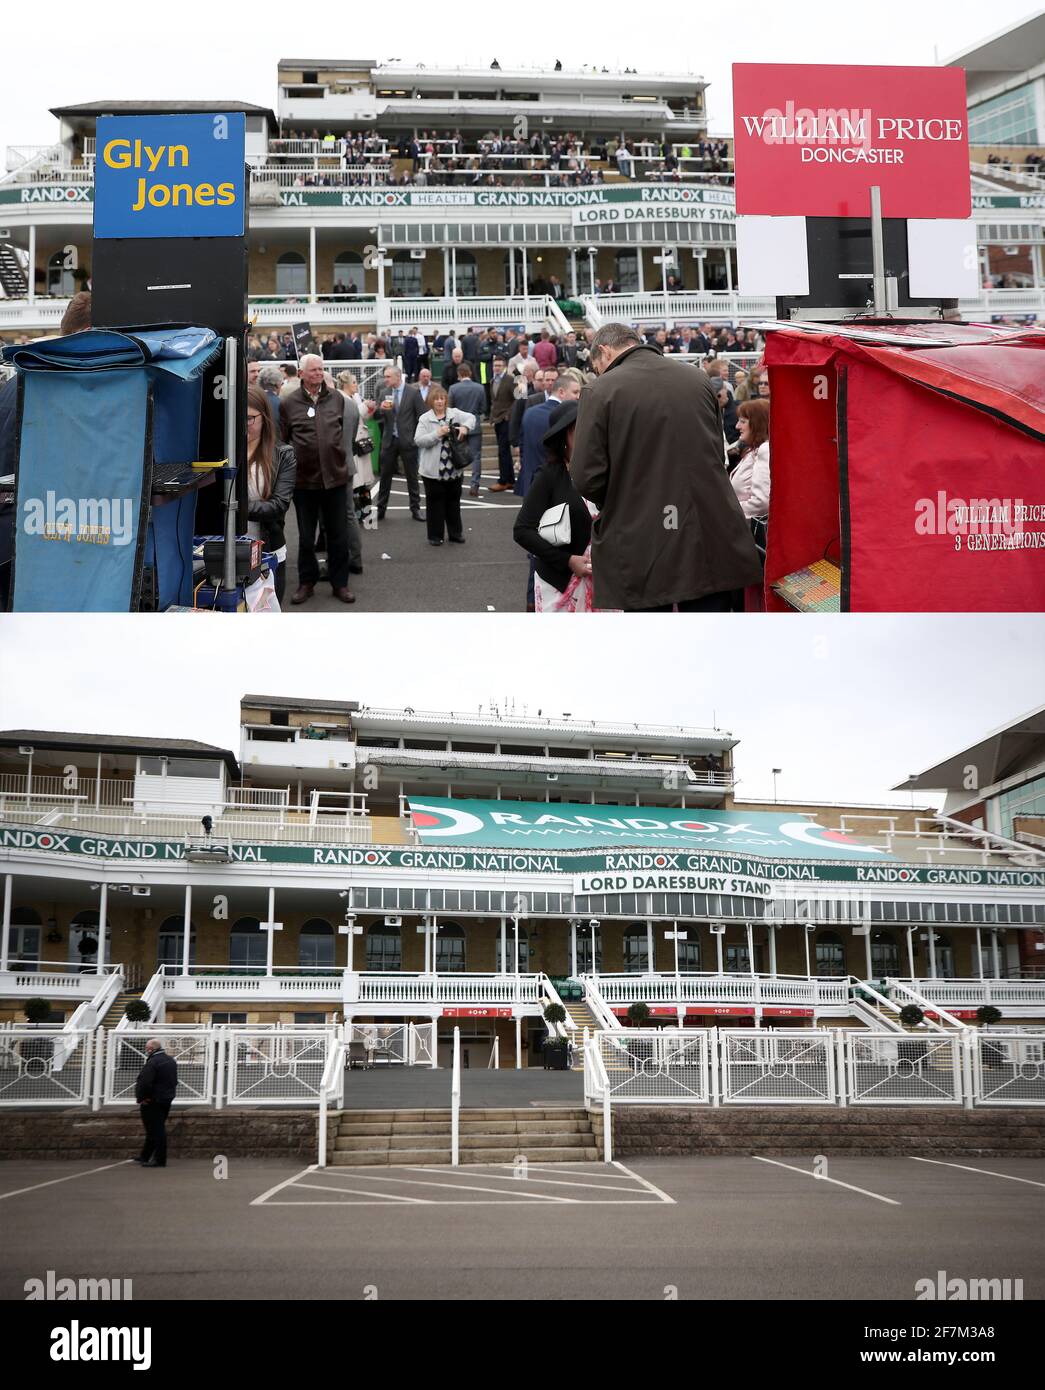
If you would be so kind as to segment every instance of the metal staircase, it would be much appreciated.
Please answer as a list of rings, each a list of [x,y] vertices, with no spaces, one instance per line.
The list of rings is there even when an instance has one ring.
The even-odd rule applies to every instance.
[[[14,299],[25,299],[28,293],[28,276],[13,246],[4,242],[0,247],[0,288],[3,292],[3,297]]]

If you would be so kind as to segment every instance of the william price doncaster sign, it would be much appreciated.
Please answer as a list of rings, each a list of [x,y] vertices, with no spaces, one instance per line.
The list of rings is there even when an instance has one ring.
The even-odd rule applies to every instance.
[[[233,864],[305,865],[355,870],[354,878],[360,881],[367,870],[382,869],[409,872],[451,872],[505,875],[518,874],[559,875],[570,878],[573,892],[591,891],[592,876],[621,875],[710,874],[776,882],[849,884],[860,885],[1045,889],[1045,870],[909,865],[897,862],[867,864],[761,859],[739,854],[672,851],[652,852],[544,852],[536,850],[477,850],[238,843],[232,846]],[[185,861],[185,842],[76,835],[59,831],[0,826],[0,853],[8,863],[12,852],[39,853],[81,857],[93,862],[168,864]]]
[[[824,66],[738,63],[733,65],[736,207],[737,215],[870,217],[870,186],[880,186],[883,217],[915,219],[969,218],[971,203],[965,72],[959,67]]]
[[[97,122],[94,222],[95,238],[237,237],[244,235],[245,181],[245,117],[243,113],[100,117]]]

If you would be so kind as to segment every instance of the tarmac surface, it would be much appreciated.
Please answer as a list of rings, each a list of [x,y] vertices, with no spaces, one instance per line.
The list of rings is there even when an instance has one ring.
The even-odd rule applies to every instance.
[[[357,599],[352,606],[335,600],[325,579],[318,584],[310,601],[293,607],[288,600],[298,586],[297,569],[298,535],[293,505],[288,513],[286,530],[288,557],[284,611],[294,613],[416,612],[525,612],[528,571],[527,554],[512,540],[512,526],[522,500],[512,492],[489,493],[489,485],[498,481],[495,440],[490,425],[483,426],[483,479],[478,499],[469,497],[467,475],[461,502],[466,545],[429,546],[425,526],[411,519],[405,476],[395,477],[385,519],[373,530],[362,527],[363,574],[349,576],[349,587]]]
[[[758,1157],[649,1159],[612,1164],[529,1164],[523,1177],[506,1165],[321,1170],[290,1160],[231,1160],[224,1179],[209,1161],[177,1161],[160,1171],[125,1163],[0,1162],[0,1298],[23,1299],[28,1278],[131,1278],[134,1299],[365,1299],[586,1299],[750,1299],[915,1300],[918,1279],[1022,1279],[1024,1300],[1045,1295],[1045,1161],[1026,1159],[958,1160],[955,1166],[901,1157],[830,1159],[825,1177],[813,1176],[814,1159],[763,1161]]]

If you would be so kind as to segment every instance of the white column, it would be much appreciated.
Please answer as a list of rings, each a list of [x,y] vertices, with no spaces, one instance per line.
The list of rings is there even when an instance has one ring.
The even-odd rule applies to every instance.
[[[805,958],[807,978],[811,978],[810,941],[811,932],[808,927],[803,927],[805,942]]]
[[[192,893],[191,885],[186,885],[184,897],[183,916],[183,938],[181,973],[184,977],[189,974],[191,955],[191,927]]]
[[[984,977],[983,972],[981,930],[978,925],[975,930],[977,967],[978,978],[982,981]]]
[[[746,925],[746,931],[749,959],[749,973],[755,975],[754,943],[753,942],[753,929],[752,925],[749,921]]]
[[[705,288],[704,269],[705,258],[702,256],[697,258],[698,287],[698,291],[703,292]]]
[[[868,926],[865,937],[865,945],[866,981],[872,980],[871,926]]]
[[[29,227],[28,254],[29,259],[28,270],[28,302],[31,304],[35,302],[35,275],[36,253],[36,225],[31,223]]]
[[[516,293],[516,285],[514,247],[509,249],[509,292],[510,296],[514,297]]]
[[[652,919],[646,919],[647,935],[648,961],[647,969],[652,974],[655,970],[655,942],[653,924]]]
[[[100,975],[104,972],[106,960],[107,910],[107,899],[108,887],[107,883],[103,882],[100,889],[99,918],[99,939],[96,968],[96,973]]]
[[[519,964],[519,917],[513,915],[514,963],[513,972],[517,977],[520,973]],[[518,984],[515,989],[518,991]]]
[[[595,296],[595,267],[597,259],[597,255],[588,254],[590,281],[590,295]]]
[[[506,919],[503,915],[500,919],[500,966],[502,975],[507,973],[506,938]]]
[[[0,971],[8,970],[10,930],[13,888],[13,875],[7,873],[4,877],[4,885],[2,919],[2,927],[0,927]]]
[[[456,247],[450,248],[450,296],[456,299],[457,294],[456,273]]]
[[[268,920],[262,924],[267,933],[266,960],[266,976],[272,976],[274,959],[274,932],[282,929],[283,924],[274,921],[274,888],[269,888],[268,893]]]
[[[732,269],[732,248],[728,245],[724,247],[725,253],[725,262],[727,282],[727,288],[731,293],[734,288]]]
[[[309,226],[309,254],[310,298],[314,303],[317,298],[317,262],[316,229],[314,224]]]
[[[443,247],[443,272],[444,294],[449,293],[450,275],[450,256],[448,247]]]
[[[516,1041],[516,1056],[515,1061],[517,1070],[522,1068],[521,1046],[522,1044],[522,1021],[521,1016],[517,1015],[515,1019]]]
[[[717,958],[717,966],[718,974],[722,975],[724,971],[723,931],[715,934]]]
[[[992,934],[992,970],[994,978],[1000,978],[1000,968],[998,942],[998,934],[995,930]]]
[[[770,973],[774,978],[777,974],[777,966],[776,937],[777,929],[774,924],[768,924],[768,933],[770,964]]]
[[[384,274],[385,260],[383,254],[378,254],[376,259],[377,279],[377,297],[382,300],[385,296],[385,281]]]
[[[101,768],[101,753],[99,752],[97,756],[96,771],[95,809],[100,809],[100,790]]]
[[[909,978],[915,978],[913,941],[914,927],[908,925],[907,932],[907,946],[908,958]]]
[[[637,248],[638,293],[645,293],[644,262],[643,247],[641,242]]]
[[[571,247],[569,253],[570,269],[571,297],[576,298],[578,294],[578,283],[576,253],[576,247]]]
[[[571,977],[575,978],[578,973],[577,950],[577,924],[574,918],[570,923],[570,941],[571,963]]]
[[[935,931],[933,924],[929,924],[928,941],[929,954],[930,974],[930,979],[936,979]]]

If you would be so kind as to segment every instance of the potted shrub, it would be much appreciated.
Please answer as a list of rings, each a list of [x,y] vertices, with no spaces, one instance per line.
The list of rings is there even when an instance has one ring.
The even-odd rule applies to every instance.
[[[638,1001],[631,1004],[627,1011],[626,1020],[629,1025],[636,1027],[644,1026],[650,1018],[650,1011],[645,1002]]]
[[[27,1021],[32,1024],[46,1023],[49,1019],[51,1012],[50,1002],[40,997],[33,997],[26,1000],[24,1006],[24,1011]]]
[[[148,1005],[139,997],[128,1001],[125,1006],[124,1013],[127,1020],[133,1023],[146,1023],[151,1021],[151,1011]]]
[[[1002,1019],[1001,1011],[995,1006],[987,1004],[977,1008],[976,1013],[976,1022],[980,1027],[997,1025]]]
[[[924,1019],[924,1012],[920,1007],[914,1004],[907,1004],[901,1008],[899,1017],[901,1022],[905,1027],[912,1028],[916,1027],[922,1023]]]
[[[546,1007],[543,1013],[544,1020],[548,1026],[548,1033],[544,1043],[543,1056],[545,1069],[565,1070],[568,1066],[568,1042],[555,1035],[554,1027],[567,1021],[566,1009],[559,1003],[553,1002]]]

